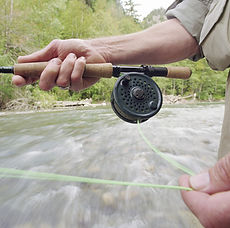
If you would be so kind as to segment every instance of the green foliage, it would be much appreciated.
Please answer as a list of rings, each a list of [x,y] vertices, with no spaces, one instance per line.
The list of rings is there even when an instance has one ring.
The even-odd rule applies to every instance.
[[[143,28],[147,28],[155,24],[162,22],[166,20],[165,11],[165,9],[164,8],[160,8],[158,9],[154,9],[148,16],[143,19],[142,24]]]
[[[138,17],[139,17],[138,13],[136,9],[136,4],[131,0],[124,0],[123,2],[125,14],[130,17],[133,18],[136,23],[140,22],[139,21]]]
[[[75,38],[89,38],[121,34],[134,32],[140,30],[141,26],[135,22],[134,18],[126,15],[119,0],[0,0],[1,7],[0,10],[0,65],[3,66],[11,65],[16,62],[17,56],[27,54],[44,47],[51,41],[58,38],[62,39]],[[21,88],[16,88],[11,85],[11,76],[0,76],[0,108],[3,108],[8,101],[21,97],[27,97],[33,102],[41,102],[44,107],[55,100],[78,100],[87,98],[91,98],[95,101],[104,100],[109,100],[114,81],[102,79],[100,82],[90,88],[78,93],[66,91],[56,88],[49,92],[41,91],[38,86],[29,86]]]
[[[0,80],[0,107],[3,106],[5,106],[3,105],[9,101],[9,100],[13,98],[13,88],[14,87],[10,86],[10,77],[8,76],[4,76],[6,77],[1,77]]]
[[[0,75],[0,109],[5,106],[6,103],[13,99],[15,99],[24,95],[25,91],[25,89],[20,89],[13,86],[12,87],[11,78],[13,76],[7,75]],[[11,65],[13,62],[13,58],[10,52],[7,54],[2,54],[0,57],[0,65]],[[4,52],[4,50],[2,47],[1,52]]]
[[[86,89],[86,90],[81,92],[82,99],[84,99],[88,97],[90,97],[95,101],[109,101],[110,99],[111,94],[114,84],[116,80],[116,79],[109,80],[103,79],[101,79],[99,83],[94,84],[91,88]]]
[[[150,26],[158,21],[153,21],[156,19],[161,21],[165,19],[163,9],[155,10],[140,24],[137,13],[135,9],[135,5],[132,0],[125,1],[126,5],[124,9],[119,0],[0,0],[0,66],[11,65],[16,61],[17,56],[27,54],[42,48],[54,39],[82,38],[81,39],[124,34],[135,32]],[[58,88],[55,88],[48,92],[41,91],[37,85],[18,88],[11,85],[11,76],[4,75],[0,75],[0,110],[9,100],[26,97],[33,103],[40,102],[47,107],[56,100],[79,100],[87,98],[91,98],[95,101],[109,101],[115,80],[102,79],[92,87],[78,93],[76,92],[65,91]],[[164,94],[170,94],[186,96],[196,93],[197,98],[206,100],[211,99],[223,99],[225,90],[226,72],[217,72],[211,71],[204,60],[194,63],[188,60],[175,64],[177,65],[190,66],[193,70],[193,75],[190,80],[184,81],[180,80],[156,79]]]
[[[39,102],[41,104],[38,106],[41,106],[45,108],[49,108],[53,106],[51,105],[57,100],[57,96],[54,93],[42,91],[37,86],[33,88],[32,86],[28,86],[27,89],[28,91],[30,88],[31,92],[30,95],[31,97],[29,98],[33,99],[34,104],[35,103]]]
[[[203,59],[195,63],[189,60],[185,60],[175,64],[170,64],[176,66],[187,66],[191,68],[193,73],[189,80],[179,80],[163,79],[165,78],[155,80],[159,86],[162,90],[164,94],[169,95],[167,94],[180,95],[185,97],[190,96],[196,95],[199,100],[219,100],[224,98],[225,94],[225,87],[227,76],[228,70],[223,72],[215,71],[211,70],[204,59]]]
[[[85,0],[85,2],[90,8],[94,9],[95,3],[97,1],[93,0]]]

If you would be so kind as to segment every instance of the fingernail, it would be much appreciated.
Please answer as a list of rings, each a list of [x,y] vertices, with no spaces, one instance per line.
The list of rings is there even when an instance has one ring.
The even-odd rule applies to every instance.
[[[86,60],[84,56],[82,56],[78,59],[84,61]]]
[[[57,58],[55,58],[51,60],[52,62],[59,65],[61,62],[61,60]]]
[[[195,190],[204,190],[209,184],[210,180],[209,173],[207,172],[203,173],[202,173],[195,176],[190,177],[190,183],[191,187]]]
[[[74,53],[70,53],[69,56],[70,58],[74,58],[75,60],[76,56]]]

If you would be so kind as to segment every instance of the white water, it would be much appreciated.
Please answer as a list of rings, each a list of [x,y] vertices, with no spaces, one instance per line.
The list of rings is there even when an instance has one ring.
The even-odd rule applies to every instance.
[[[126,181],[143,182],[157,184],[168,184],[177,185],[177,181],[182,172],[177,170],[152,152],[139,136],[136,125],[126,123],[116,117],[110,107],[104,108],[84,109],[57,112],[13,114],[0,115],[0,166],[4,167],[71,175]],[[7,228],[53,227],[102,228],[169,228],[200,227],[199,223],[183,203],[179,191],[103,185],[94,185],[33,180],[0,178],[0,227]],[[157,148],[196,172],[200,171],[214,164],[216,159],[224,108],[224,105],[192,105],[190,106],[175,106],[163,107],[159,114],[141,125],[143,132]]]

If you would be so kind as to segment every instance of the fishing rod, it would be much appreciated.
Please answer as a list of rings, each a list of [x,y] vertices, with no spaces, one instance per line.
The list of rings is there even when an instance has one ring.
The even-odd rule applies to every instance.
[[[170,78],[187,79],[191,76],[191,72],[190,68],[186,67],[161,67],[145,66],[143,65],[139,67],[127,66],[116,66],[109,63],[102,63],[98,64],[87,64],[84,72],[83,77],[94,77],[103,78],[120,77],[121,73],[129,73],[131,72],[142,73],[150,77],[165,77]],[[17,75],[20,75],[24,77],[29,77],[36,78],[40,76],[42,72],[45,68],[49,62],[34,62],[32,63],[20,63],[13,66],[5,67],[0,67],[0,73],[9,73]]]
[[[118,78],[113,89],[111,96],[111,102],[112,108],[118,117],[127,122],[132,123],[144,122],[158,113],[162,106],[163,99],[161,90],[152,78],[153,77],[161,77],[181,79],[188,79],[192,73],[189,67],[156,67],[143,65],[138,67],[132,66],[116,66],[109,63],[102,63],[98,64],[86,64],[85,70],[82,77],[110,78],[114,77]],[[38,78],[49,62],[35,62],[33,63],[21,63],[8,67],[0,67],[0,73],[9,73],[25,77]]]

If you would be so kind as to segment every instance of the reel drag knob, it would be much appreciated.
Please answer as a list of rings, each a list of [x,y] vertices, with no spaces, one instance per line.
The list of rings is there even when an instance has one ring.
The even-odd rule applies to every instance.
[[[150,77],[140,73],[130,73],[119,77],[114,87],[111,97],[111,104],[114,111],[118,117],[127,122],[132,123],[137,123],[138,121],[143,122],[147,120],[153,116],[158,113],[162,105],[162,94],[159,88],[155,82]]]

